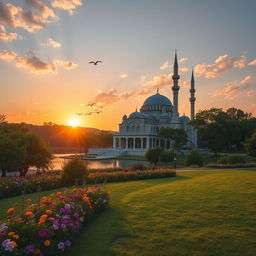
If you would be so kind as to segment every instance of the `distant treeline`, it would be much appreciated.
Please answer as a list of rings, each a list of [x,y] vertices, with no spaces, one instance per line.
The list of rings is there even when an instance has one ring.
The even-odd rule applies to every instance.
[[[79,127],[74,128],[69,126],[53,124],[54,123],[44,123],[44,125],[35,125],[23,123],[23,124],[28,130],[33,132],[37,134],[43,138],[49,147],[54,148],[71,148],[75,147],[84,149],[85,152],[91,147],[112,147],[112,137],[113,139],[112,131],[105,131],[93,128],[89,128]]]

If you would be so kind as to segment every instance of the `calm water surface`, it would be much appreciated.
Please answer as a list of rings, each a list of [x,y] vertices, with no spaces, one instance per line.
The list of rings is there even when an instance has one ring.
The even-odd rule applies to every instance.
[[[83,160],[86,162],[88,169],[94,169],[111,168],[118,167],[122,168],[126,168],[139,163],[144,165],[147,166],[150,164],[146,161],[140,160],[131,160],[127,159],[123,160],[109,159],[107,160]],[[62,166],[67,159],[59,158],[61,156],[68,156],[71,154],[55,154],[55,157],[53,161],[53,170],[59,170],[63,167]]]

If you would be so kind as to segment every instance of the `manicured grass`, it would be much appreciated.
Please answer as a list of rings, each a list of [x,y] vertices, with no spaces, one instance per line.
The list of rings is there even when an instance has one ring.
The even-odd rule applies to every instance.
[[[130,256],[134,255],[145,256],[186,256],[190,255],[197,256],[254,256],[256,251],[256,206],[255,202],[256,194],[256,171],[237,170],[233,171],[207,171],[179,172],[177,177],[171,178],[107,184],[110,194],[110,207],[105,211],[81,233],[71,253],[72,256]],[[1,211],[5,211],[12,202],[17,202],[17,197],[0,201]]]

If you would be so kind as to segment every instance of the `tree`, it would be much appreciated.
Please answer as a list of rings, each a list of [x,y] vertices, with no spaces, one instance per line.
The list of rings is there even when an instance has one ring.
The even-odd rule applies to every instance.
[[[159,160],[159,161],[165,163],[167,166],[167,163],[169,163],[173,161],[174,157],[174,152],[172,151],[163,151],[160,153]]]
[[[249,155],[252,156],[256,157],[256,129],[255,131],[249,139],[247,139],[244,145],[245,152]]]
[[[37,134],[30,132],[25,128],[21,125],[11,124],[7,124],[0,127],[0,138],[7,138],[5,139],[1,139],[2,145],[0,148],[0,155],[5,155],[0,159],[3,161],[13,161],[13,164],[8,167],[4,165],[4,171],[14,170],[20,172],[20,176],[24,176],[27,174],[29,167],[35,166],[38,169],[49,169],[52,158],[52,155],[48,149],[44,142]]]
[[[188,166],[194,165],[203,166],[203,158],[199,153],[197,150],[193,149],[186,158],[185,164]]]
[[[247,137],[250,137],[253,132],[256,128],[256,118],[253,118],[250,113],[247,113],[239,109],[234,108],[230,108],[226,111],[224,111],[220,108],[211,108],[211,109],[200,111],[196,114],[195,119],[190,122],[193,127],[198,130],[198,143],[200,147],[204,147],[208,148],[215,153],[223,151],[230,152],[239,151],[243,150],[243,145]]]
[[[150,163],[155,165],[156,167],[158,160],[159,162],[159,157],[161,153],[163,150],[162,148],[158,147],[156,148],[152,148],[148,149],[148,150],[145,155],[146,160],[150,162]]]
[[[182,129],[176,128],[161,128],[159,134],[159,136],[166,139],[170,139],[174,142],[173,146],[175,150],[180,150],[184,144],[185,145],[187,142],[187,136],[186,132]]]
[[[7,122],[6,116],[2,114],[0,114],[0,124],[6,124]]]

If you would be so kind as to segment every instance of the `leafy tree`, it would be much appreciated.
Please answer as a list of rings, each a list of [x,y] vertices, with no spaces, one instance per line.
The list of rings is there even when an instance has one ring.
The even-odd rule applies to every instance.
[[[243,145],[246,138],[251,136],[251,135],[256,128],[256,118],[253,118],[250,113],[246,113],[239,109],[233,108],[229,108],[226,112],[219,108],[211,108],[211,109],[200,111],[196,114],[195,119],[190,122],[198,131],[198,143],[200,147],[205,147],[211,150],[216,153],[222,151],[240,151],[243,149]]]
[[[193,149],[189,154],[186,158],[185,163],[188,166],[197,165],[199,166],[203,166],[203,158],[199,153],[197,150]]]
[[[244,145],[245,152],[249,155],[252,156],[256,157],[256,129],[255,131],[249,139],[247,139]]]
[[[49,168],[52,157],[52,155],[49,151],[44,142],[37,134],[30,132],[25,128],[21,125],[11,124],[7,124],[0,127],[0,138],[6,138],[6,140],[1,140],[3,144],[0,150],[0,155],[4,154],[5,158],[1,158],[2,164],[5,161],[13,161],[13,165],[9,168],[4,168],[7,172],[11,169],[20,172],[20,176],[24,176],[27,174],[29,167],[33,166],[39,169],[45,169]],[[22,158],[18,160],[18,156],[12,156],[16,154],[11,152],[16,152]],[[8,150],[5,150],[4,146],[5,144]]]
[[[156,167],[158,160],[159,162],[159,157],[161,153],[163,150],[162,148],[158,147],[154,148],[152,148],[148,149],[148,150],[145,155],[146,160],[150,162],[150,163],[155,165]]]
[[[160,153],[159,160],[159,161],[165,163],[167,166],[167,163],[169,163],[173,161],[174,157],[174,152],[172,151],[163,151]]]
[[[182,146],[186,144],[187,142],[187,136],[186,132],[182,129],[176,128],[161,128],[159,134],[160,137],[167,139],[171,139],[174,143],[173,145],[174,149],[179,150],[183,147]]]
[[[0,124],[4,124],[7,123],[7,120],[5,115],[1,114],[0,115]]]
[[[66,162],[63,167],[62,181],[64,185],[74,185],[77,181],[77,184],[82,184],[84,178],[86,178],[88,174],[87,168],[85,163],[83,160],[76,158],[74,159],[72,159]]]

